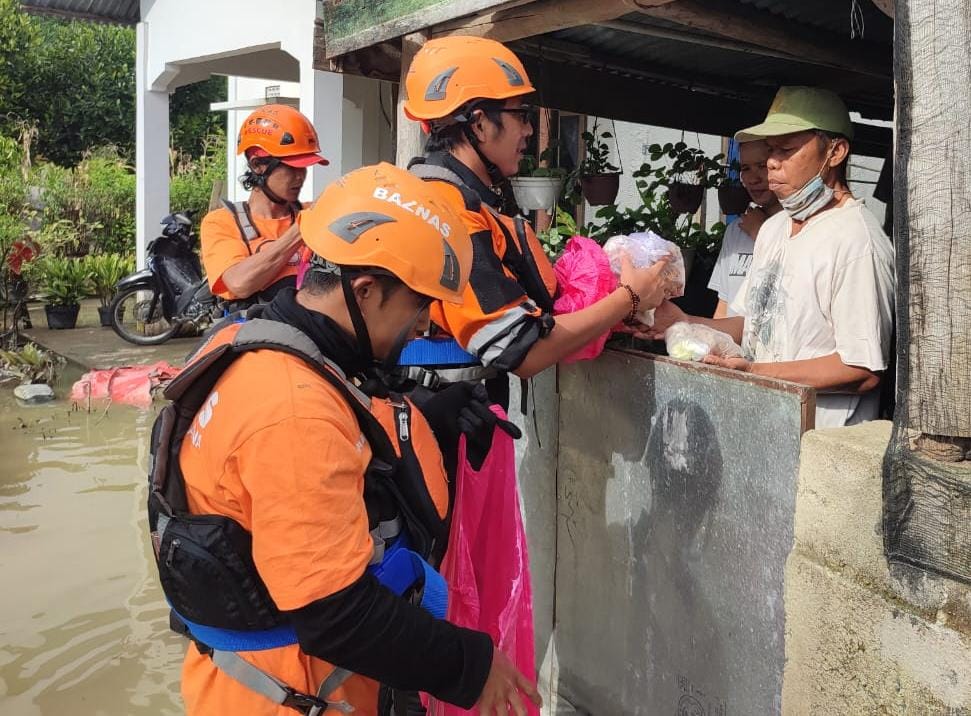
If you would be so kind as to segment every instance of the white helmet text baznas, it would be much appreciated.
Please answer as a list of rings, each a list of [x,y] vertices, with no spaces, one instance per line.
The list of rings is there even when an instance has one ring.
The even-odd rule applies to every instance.
[[[409,201],[403,200],[401,194],[397,192],[389,192],[385,187],[376,187],[373,193],[374,198],[392,203],[413,214],[421,218],[439,231],[443,238],[448,238],[450,234],[451,229],[448,223],[441,221],[440,217],[427,207],[414,200]]]

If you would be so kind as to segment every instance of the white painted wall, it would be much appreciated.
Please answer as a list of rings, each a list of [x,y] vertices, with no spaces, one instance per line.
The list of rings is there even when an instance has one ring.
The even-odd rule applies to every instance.
[[[609,131],[615,135],[616,141],[607,140],[612,152],[611,160],[616,166],[619,153],[623,171],[620,181],[620,187],[616,203],[620,208],[635,207],[641,204],[641,198],[636,188],[633,174],[644,162],[650,162],[649,146],[656,143],[661,144],[683,141],[690,146],[699,147],[711,157],[722,152],[722,138],[712,135],[706,135],[659,127],[620,121],[612,122],[608,119],[600,119],[598,132]],[[705,211],[706,225],[721,220],[716,191],[709,191],[706,197]],[[585,204],[585,221],[596,221],[595,214],[598,208]],[[591,132],[596,117],[588,117],[587,126]]]
[[[149,83],[154,89],[170,89],[208,77],[214,64],[220,63],[222,72],[230,75],[264,77],[279,80],[300,81],[300,62],[309,61],[312,66],[314,21],[317,15],[317,0],[204,0],[141,0],[142,22],[148,26],[149,54],[146,69]],[[245,57],[257,54],[258,62],[252,62]]]
[[[318,195],[328,183],[361,164],[393,159],[392,130],[384,115],[391,109],[389,84],[314,70],[314,28],[320,5],[318,0],[141,0],[141,22],[138,27],[138,133],[137,250],[141,266],[147,241],[154,236],[160,216],[168,211],[168,94],[180,86],[207,79],[215,73],[230,76],[228,102],[262,98],[268,84],[281,84],[281,96],[298,98],[299,109],[314,122],[320,138],[322,154],[330,160],[330,165],[311,168],[301,198],[308,201]],[[244,170],[233,149],[227,150],[227,195],[235,201],[246,197],[237,180]],[[227,111],[227,133],[231,146],[247,108]],[[383,97],[386,111],[380,110]]]
[[[330,73],[314,72],[315,79],[323,79],[323,101],[329,106],[326,114],[318,111],[314,121],[321,142],[322,154],[332,163],[321,171],[319,178],[310,177],[301,195],[303,201],[311,201],[333,179],[358,167],[383,161],[394,162],[394,151],[391,126],[387,118],[394,117],[390,83],[353,76],[343,76]],[[227,198],[233,201],[244,201],[248,195],[238,180],[247,167],[244,158],[236,154],[235,143],[240,124],[253,109],[264,103],[268,86],[278,86],[280,98],[300,100],[301,84],[243,77],[229,77],[227,104],[241,104],[240,108],[227,110]],[[341,102],[333,102],[339,90]]]

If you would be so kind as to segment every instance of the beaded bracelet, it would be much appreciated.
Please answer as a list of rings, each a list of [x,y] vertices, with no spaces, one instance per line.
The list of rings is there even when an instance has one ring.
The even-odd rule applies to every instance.
[[[640,302],[640,296],[632,289],[630,285],[624,283],[619,285],[619,288],[623,288],[628,292],[631,303],[631,309],[624,321],[628,325],[637,322],[637,315]]]

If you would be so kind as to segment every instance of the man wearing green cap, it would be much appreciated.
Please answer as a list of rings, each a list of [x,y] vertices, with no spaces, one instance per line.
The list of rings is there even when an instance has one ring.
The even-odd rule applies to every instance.
[[[876,418],[880,402],[876,390],[882,373],[888,367],[895,285],[892,246],[873,214],[848,189],[846,171],[853,131],[847,109],[837,94],[808,86],[780,88],[763,123],[736,133],[737,141],[765,140],[770,148],[767,163],[769,189],[777,196],[784,210],[763,223],[749,272],[731,307],[739,316],[711,320],[686,315],[668,301],[656,310],[654,335],[678,321],[704,323],[730,334],[740,344],[749,359],[726,359],[711,355],[704,362],[816,387],[817,393],[816,428],[849,425]]]

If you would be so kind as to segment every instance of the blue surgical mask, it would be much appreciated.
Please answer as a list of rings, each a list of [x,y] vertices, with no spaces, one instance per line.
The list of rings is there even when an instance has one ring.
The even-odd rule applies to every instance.
[[[829,152],[818,173],[801,188],[790,196],[779,200],[781,205],[791,218],[797,221],[804,221],[829,205],[833,198],[834,192],[832,188],[825,184],[822,178],[822,171],[829,159]]]

